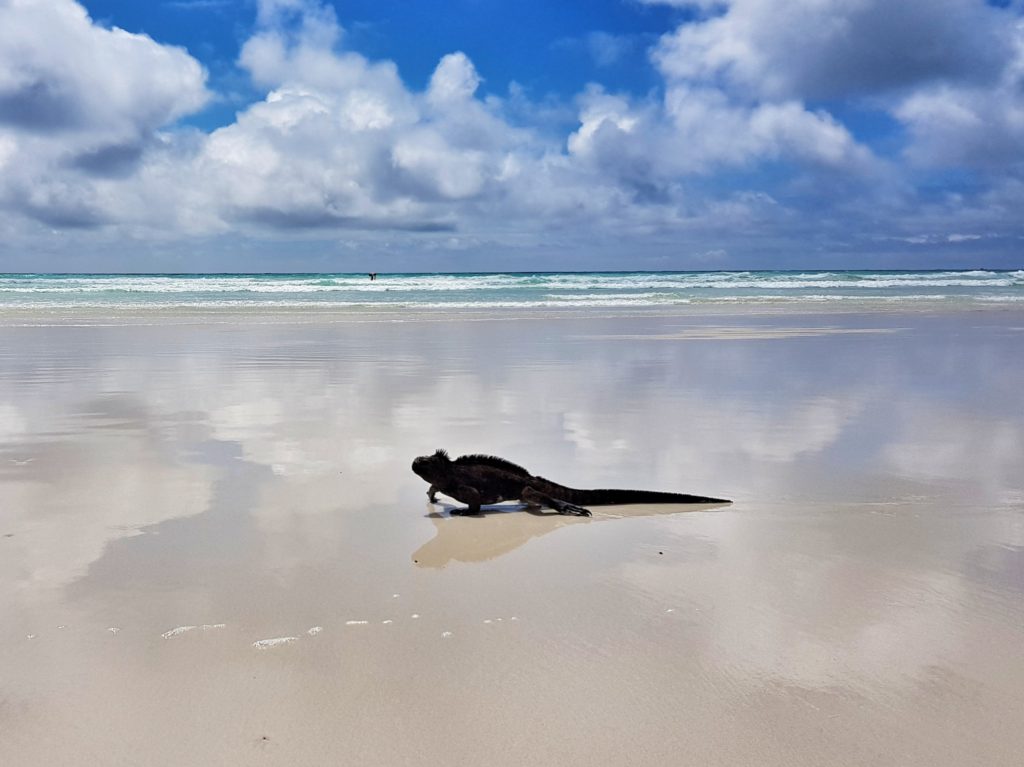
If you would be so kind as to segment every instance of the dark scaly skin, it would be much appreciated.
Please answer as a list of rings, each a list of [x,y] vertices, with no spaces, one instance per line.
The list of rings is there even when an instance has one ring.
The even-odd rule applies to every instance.
[[[444,450],[438,450],[433,455],[417,457],[411,466],[415,473],[429,483],[428,496],[431,502],[436,502],[436,494],[440,492],[468,505],[466,510],[453,510],[452,514],[479,514],[481,506],[507,501],[521,501],[533,506],[545,506],[563,514],[590,516],[591,512],[581,504],[604,505],[638,503],[731,503],[723,499],[684,494],[612,489],[583,490],[566,487],[530,473],[522,467],[495,456],[479,455],[468,455],[452,460]]]

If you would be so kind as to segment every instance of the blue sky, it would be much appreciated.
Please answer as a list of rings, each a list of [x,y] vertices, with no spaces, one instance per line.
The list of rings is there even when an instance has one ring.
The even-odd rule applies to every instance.
[[[1024,5],[966,0],[594,0],[587,2],[236,0],[0,0],[0,269],[7,271],[184,271],[871,268],[1021,267],[1024,225]]]

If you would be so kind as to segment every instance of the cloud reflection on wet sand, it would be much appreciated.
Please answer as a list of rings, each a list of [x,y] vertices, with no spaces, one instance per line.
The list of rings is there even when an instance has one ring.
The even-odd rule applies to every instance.
[[[510,737],[517,747],[491,763],[544,759],[554,745],[598,761],[666,763],[685,753],[708,764],[862,762],[898,752],[907,764],[1008,763],[1020,749],[1024,588],[1021,581],[1024,439],[1019,334],[1003,333],[1001,314],[971,318],[924,315],[843,317],[842,328],[898,332],[798,333],[827,323],[745,316],[726,342],[698,339],[711,329],[651,318],[530,322],[2,328],[0,381],[0,673],[10,705],[0,712],[0,754],[54,764],[132,741],[132,732],[156,733],[137,754],[177,753],[172,733],[190,728],[199,691],[203,720],[228,737],[204,744],[211,761],[241,762],[249,725],[301,734],[285,744],[291,760],[361,752],[397,762],[421,756],[483,759],[486,745]],[[726,509],[610,508],[587,520],[504,511],[477,519],[448,518],[444,506],[425,507],[425,484],[408,470],[411,458],[436,449],[495,453],[573,486],[632,487],[718,494],[736,501]],[[509,730],[504,718],[475,717],[472,732],[459,730],[447,714],[459,711],[529,710],[532,723],[561,722],[572,711],[572,731]],[[299,639],[259,653],[251,644],[277,636]],[[657,344],[606,339],[615,335],[673,337]],[[224,626],[161,639],[176,627]],[[73,720],[64,740],[43,736]]]

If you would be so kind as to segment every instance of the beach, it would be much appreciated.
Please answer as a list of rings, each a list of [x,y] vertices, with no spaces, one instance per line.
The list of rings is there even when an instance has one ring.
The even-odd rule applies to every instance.
[[[823,311],[819,304],[640,307],[403,309],[382,312],[285,308],[13,307],[0,318],[0,760],[9,765],[445,764],[450,765],[1017,765],[1024,745],[1024,572],[1024,310],[1009,305],[944,307],[939,301]],[[710,508],[644,505],[594,508],[592,519],[533,514],[510,504],[475,518],[450,516],[450,498],[432,505],[410,462],[436,450],[496,454],[568,486],[664,490],[730,498],[732,505]]]

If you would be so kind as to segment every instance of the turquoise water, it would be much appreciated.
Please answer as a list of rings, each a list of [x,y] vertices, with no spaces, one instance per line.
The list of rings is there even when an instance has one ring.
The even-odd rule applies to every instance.
[[[797,271],[552,273],[380,274],[374,282],[365,274],[170,274],[148,275],[56,274],[0,274],[0,309],[125,308],[311,307],[364,309],[373,307],[446,308],[496,308],[651,307],[696,304],[819,304],[892,302],[989,305],[1024,301],[1024,270],[1001,271],[975,270],[967,271]]]

